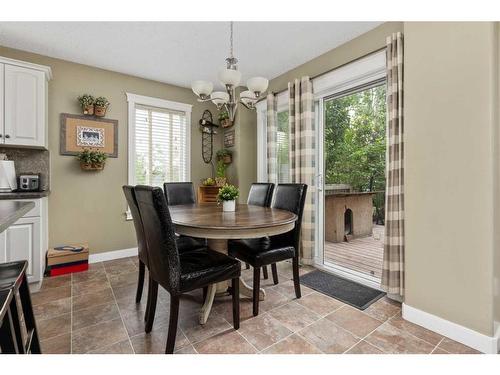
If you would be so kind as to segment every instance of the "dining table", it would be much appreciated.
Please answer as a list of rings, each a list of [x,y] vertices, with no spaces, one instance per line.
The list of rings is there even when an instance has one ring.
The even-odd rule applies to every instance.
[[[244,239],[261,238],[285,233],[293,229],[298,216],[290,211],[273,208],[242,204],[237,204],[234,212],[224,212],[222,206],[212,203],[200,203],[196,204],[169,206],[170,214],[177,234],[206,239],[209,249],[228,255],[228,240],[235,239]],[[199,316],[200,325],[206,323],[211,310],[214,299],[218,294],[226,294],[229,286],[226,281],[209,286],[207,291],[205,300],[201,308]],[[240,296],[252,297],[253,293],[252,289],[240,276]],[[261,288],[259,292],[260,301],[265,299],[265,291]]]

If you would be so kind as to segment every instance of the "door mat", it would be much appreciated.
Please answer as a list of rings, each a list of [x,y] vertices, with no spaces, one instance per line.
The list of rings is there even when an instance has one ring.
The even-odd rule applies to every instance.
[[[364,310],[379,299],[383,297],[386,293],[340,277],[335,275],[318,270],[315,270],[300,277],[300,283],[319,292],[339,300],[361,310]]]

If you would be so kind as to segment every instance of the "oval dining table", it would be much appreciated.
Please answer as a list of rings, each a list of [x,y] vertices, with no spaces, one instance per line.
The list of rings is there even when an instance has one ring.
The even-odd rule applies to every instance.
[[[206,238],[210,249],[226,254],[228,253],[228,239],[243,239],[260,238],[285,233],[293,229],[297,217],[294,213],[284,210],[243,204],[237,205],[235,212],[223,212],[222,206],[211,203],[198,203],[200,204],[178,205],[169,207],[172,221],[178,234],[200,238]],[[209,286],[206,298],[200,312],[199,320],[201,324],[206,324],[216,293],[227,293],[228,285],[227,281]],[[252,297],[253,293],[251,288],[240,278],[240,295],[247,297]],[[259,295],[260,300],[265,299],[265,291],[261,289]]]

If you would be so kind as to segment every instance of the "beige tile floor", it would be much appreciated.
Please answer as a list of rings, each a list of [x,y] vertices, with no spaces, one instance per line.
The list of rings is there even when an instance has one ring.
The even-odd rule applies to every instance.
[[[231,307],[231,297],[217,298],[207,324],[203,326],[198,324],[198,312],[202,302],[201,291],[195,291],[182,297],[181,302],[178,335],[176,342],[176,353],[287,353],[293,354],[306,353],[431,353],[435,354],[452,353],[477,353],[474,350],[402,319],[400,305],[384,298],[376,302],[364,311],[359,311],[339,301],[302,286],[302,299],[296,299],[294,295],[290,263],[282,262],[278,267],[280,285],[273,285],[271,280],[261,280],[267,295],[266,300],[261,302],[261,312],[258,317],[252,317],[252,305],[249,299],[241,299],[241,327],[237,332],[232,328]],[[92,265],[88,271],[76,274],[45,279],[42,289],[33,295],[33,302],[44,353],[163,353],[166,341],[168,323],[169,297],[166,291],[160,290],[155,322],[151,334],[145,334],[143,318],[145,308],[147,284],[141,304],[135,304],[138,259],[126,258]],[[251,270],[242,270],[243,277],[251,283],[252,275]],[[312,269],[303,267],[301,271],[302,275]]]

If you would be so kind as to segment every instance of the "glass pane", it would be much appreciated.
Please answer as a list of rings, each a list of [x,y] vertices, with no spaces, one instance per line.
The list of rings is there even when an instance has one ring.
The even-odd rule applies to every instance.
[[[289,144],[289,117],[288,110],[277,112],[277,163],[278,183],[287,183],[290,181]]]

